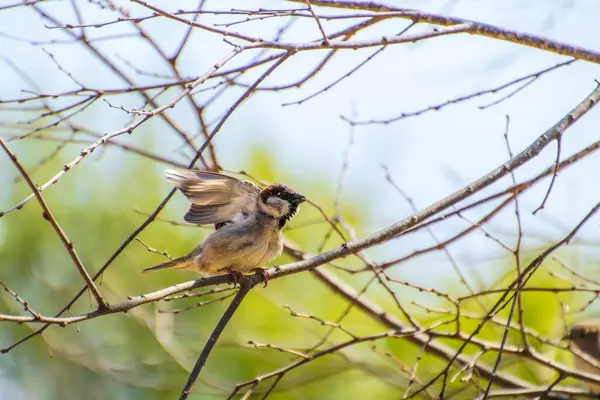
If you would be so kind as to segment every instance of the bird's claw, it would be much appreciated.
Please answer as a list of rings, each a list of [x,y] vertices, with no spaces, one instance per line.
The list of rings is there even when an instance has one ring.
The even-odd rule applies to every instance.
[[[233,281],[233,289],[234,287],[234,290],[239,283],[241,287],[241,282],[243,278],[243,274],[237,270],[229,269],[228,272],[232,277]]]
[[[263,279],[264,283],[263,287],[267,287],[267,283],[270,278],[269,273],[263,268],[255,268],[250,271],[255,273],[261,275]]]

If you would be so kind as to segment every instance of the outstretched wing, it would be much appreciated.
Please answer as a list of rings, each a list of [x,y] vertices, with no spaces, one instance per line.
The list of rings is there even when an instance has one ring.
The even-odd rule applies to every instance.
[[[241,180],[228,176],[216,173],[200,170],[168,169],[165,171],[166,179],[184,194],[192,204],[184,217],[185,221],[196,224],[218,224],[242,219],[249,214],[255,212],[257,199],[261,188],[250,182]]]

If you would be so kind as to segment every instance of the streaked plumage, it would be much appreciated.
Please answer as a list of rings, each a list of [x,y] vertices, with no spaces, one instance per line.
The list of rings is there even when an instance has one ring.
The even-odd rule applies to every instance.
[[[271,185],[262,190],[255,184],[217,173],[200,170],[169,169],[165,171],[166,179],[184,194],[192,204],[183,218],[188,222],[200,225],[215,224],[216,230],[207,236],[204,241],[188,255],[144,270],[149,271],[167,268],[192,270],[208,274],[218,274],[229,272],[233,274],[248,273],[280,254],[283,247],[281,230],[298,210],[298,205],[305,200],[304,196],[288,186],[277,184]]]
[[[576,368],[584,372],[600,376],[600,321],[587,321],[575,325],[567,335],[566,338],[570,339],[569,347],[572,353]],[[584,382],[592,393],[600,394],[600,384]]]
[[[256,211],[256,199],[261,190],[258,186],[248,181],[242,181],[235,178],[220,174],[206,171],[198,170],[167,169],[165,173],[166,179],[181,191],[188,199],[192,203],[188,212],[184,217],[185,221],[198,225],[215,224],[242,219],[246,215]]]

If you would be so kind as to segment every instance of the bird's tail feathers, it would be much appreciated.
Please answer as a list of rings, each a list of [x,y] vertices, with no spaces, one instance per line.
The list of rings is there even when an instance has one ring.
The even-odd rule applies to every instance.
[[[152,267],[147,268],[141,271],[144,273],[164,269],[193,269],[193,262],[192,258],[188,256],[184,256]]]

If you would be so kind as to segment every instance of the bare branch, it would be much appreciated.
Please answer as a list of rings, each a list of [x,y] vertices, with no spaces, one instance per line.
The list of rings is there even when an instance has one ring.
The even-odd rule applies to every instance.
[[[22,176],[27,183],[41,207],[43,211],[43,218],[49,222],[66,249],[81,276],[86,283],[87,287],[93,295],[97,302],[100,310],[106,309],[109,307],[104,298],[97,288],[76,252],[73,244],[68,238],[56,220],[42,196],[40,188],[33,183],[27,172],[20,163],[15,155],[0,136],[0,144]]]

